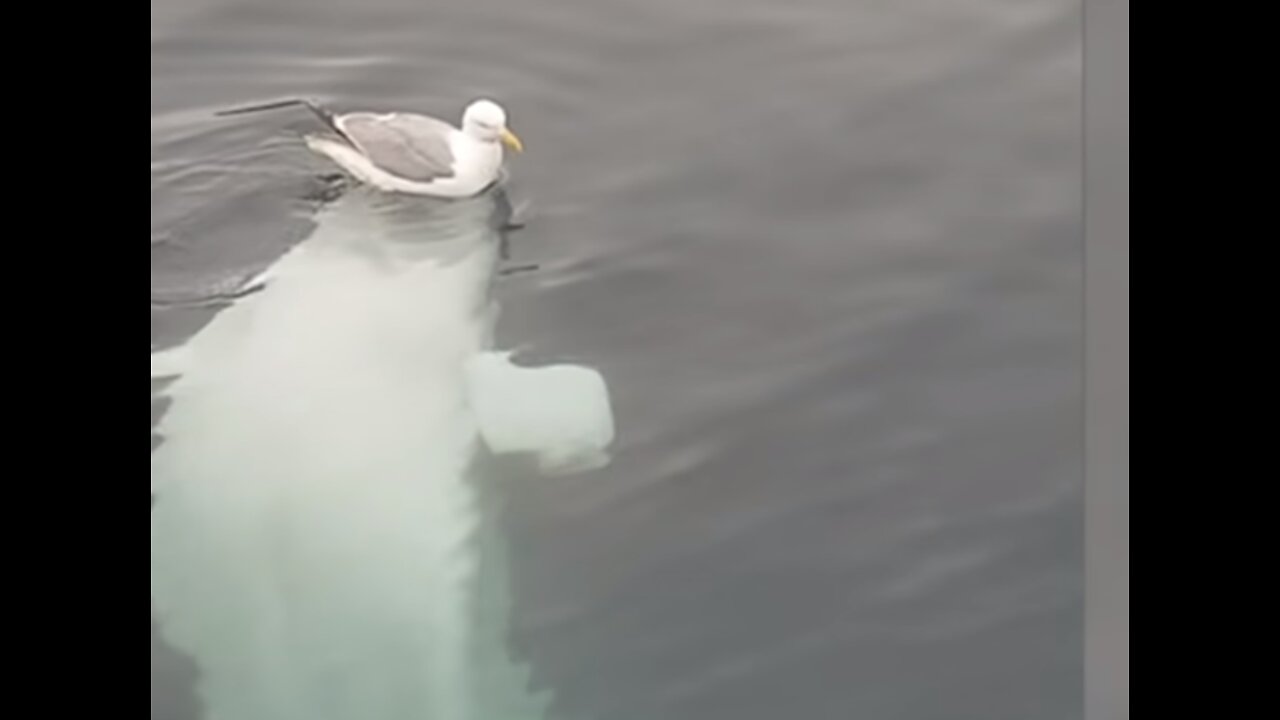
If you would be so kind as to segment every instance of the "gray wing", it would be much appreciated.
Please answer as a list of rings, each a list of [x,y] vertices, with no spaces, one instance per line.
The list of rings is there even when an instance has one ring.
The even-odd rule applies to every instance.
[[[448,138],[454,129],[445,122],[424,116],[401,114],[352,113],[338,118],[337,123],[346,137],[377,166],[387,172],[409,180],[424,182],[454,176],[453,157]]]

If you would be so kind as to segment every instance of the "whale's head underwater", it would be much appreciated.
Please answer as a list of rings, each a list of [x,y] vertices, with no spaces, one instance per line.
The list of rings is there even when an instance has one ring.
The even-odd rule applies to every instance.
[[[390,199],[356,189],[319,214],[314,233],[257,279],[263,287],[224,310],[182,346],[152,356],[152,380],[167,379],[168,410],[157,430],[163,441],[152,453],[152,603],[164,640],[194,661],[207,718],[224,720],[529,720],[543,717],[547,699],[529,694],[525,672],[506,653],[500,617],[486,616],[475,592],[479,576],[505,571],[479,549],[488,521],[473,469],[484,453],[530,456],[543,474],[592,470],[607,463],[615,432],[607,385],[598,371],[584,366],[523,367],[494,345],[494,280],[501,247],[505,200],[498,192],[448,203]]]

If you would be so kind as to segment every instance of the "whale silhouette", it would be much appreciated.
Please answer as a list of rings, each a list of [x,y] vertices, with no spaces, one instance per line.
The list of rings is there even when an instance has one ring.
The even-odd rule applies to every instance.
[[[476,466],[485,453],[532,457],[531,473],[584,472],[607,465],[615,432],[607,385],[598,371],[581,365],[520,367],[511,352],[495,349],[495,282],[507,203],[499,189],[465,201],[406,199],[356,187],[319,212],[313,233],[252,282],[258,291],[241,296],[180,347],[152,353],[152,381],[163,380],[168,409],[155,431],[162,440],[152,454],[152,607],[164,641],[195,663],[200,703],[208,720],[535,720],[546,717],[552,698],[530,686],[529,669],[513,658],[506,642],[507,587],[504,550]]]

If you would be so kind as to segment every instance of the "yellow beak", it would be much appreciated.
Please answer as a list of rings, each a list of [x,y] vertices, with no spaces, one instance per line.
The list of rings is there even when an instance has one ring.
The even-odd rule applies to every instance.
[[[512,132],[508,129],[504,128],[501,135],[501,141],[516,152],[523,152],[523,145],[521,140]]]

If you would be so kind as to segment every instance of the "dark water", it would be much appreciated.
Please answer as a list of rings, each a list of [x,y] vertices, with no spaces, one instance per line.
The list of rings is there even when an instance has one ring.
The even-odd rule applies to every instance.
[[[532,202],[529,227],[514,238],[516,260],[542,264],[539,272],[502,281],[502,332],[603,370],[612,384],[621,435],[616,462],[603,475],[540,481],[511,488],[509,530],[515,549],[516,646],[567,720],[1068,720],[1082,714],[1080,61],[1078,6],[1061,0],[709,0],[692,4],[662,0],[448,0],[152,0],[152,344],[173,344],[206,317],[170,303],[230,288],[303,237],[330,168],[306,153],[295,137],[310,121],[289,112],[229,120],[209,116],[224,106],[305,94],[349,107],[414,109],[451,117],[475,94],[493,94],[507,105],[528,152],[512,162],[514,195]],[[152,719],[188,720],[190,669],[157,647],[152,635]]]

